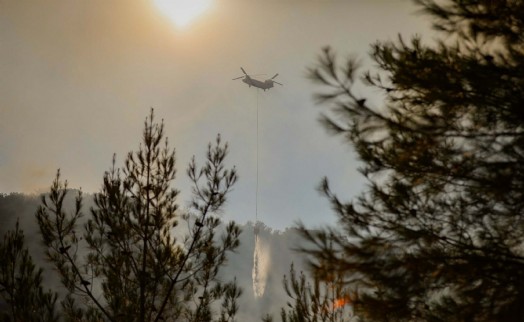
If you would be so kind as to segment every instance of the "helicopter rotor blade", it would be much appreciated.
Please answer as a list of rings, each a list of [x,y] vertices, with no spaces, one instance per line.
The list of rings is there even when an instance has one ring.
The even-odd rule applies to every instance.
[[[274,81],[272,82],[280,85],[282,86],[284,85],[276,81]]]
[[[264,75],[266,74],[258,74],[250,75],[246,74],[246,75],[235,78],[232,80],[236,80],[238,79],[247,77],[249,78],[253,76],[257,76]]]
[[[245,75],[248,75],[242,67],[240,67],[240,68]]]
[[[279,74],[278,73],[276,74],[271,78],[272,80],[278,76]]]

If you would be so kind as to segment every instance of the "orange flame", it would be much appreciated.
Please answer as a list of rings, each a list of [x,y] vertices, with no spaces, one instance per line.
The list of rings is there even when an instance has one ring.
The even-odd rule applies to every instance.
[[[342,307],[346,305],[351,303],[351,298],[348,296],[346,296],[335,300],[333,304],[334,309],[337,309]]]

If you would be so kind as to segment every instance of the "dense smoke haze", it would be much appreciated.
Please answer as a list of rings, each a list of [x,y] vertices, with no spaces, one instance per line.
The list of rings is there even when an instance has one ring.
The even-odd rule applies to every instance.
[[[373,67],[368,55],[369,45],[379,39],[398,39],[398,35],[431,34],[428,22],[421,18],[412,2],[403,0],[301,1],[192,0],[195,12],[182,13],[167,0],[95,0],[89,1],[0,1],[0,154],[0,237],[19,221],[30,252],[38,266],[44,268],[44,286],[64,295],[60,279],[47,261],[35,214],[58,169],[71,188],[66,201],[67,207],[73,208],[75,192],[84,192],[83,221],[89,218],[95,194],[101,191],[103,174],[112,166],[121,167],[128,153],[139,148],[143,120],[151,110],[163,126],[170,148],[174,147],[177,171],[170,188],[181,190],[176,200],[181,209],[191,208],[192,183],[186,174],[187,165],[205,155],[207,144],[219,135],[228,145],[227,166],[234,166],[239,178],[217,215],[223,223],[236,222],[242,230],[239,246],[219,272],[220,279],[236,281],[243,291],[237,321],[254,322],[269,314],[276,317],[289,299],[281,283],[293,263],[296,271],[308,273],[305,256],[294,251],[306,245],[296,229],[298,222],[313,230],[336,223],[329,201],[319,195],[318,186],[324,176],[330,177],[332,188],[351,200],[365,188],[366,178],[359,172],[362,162],[346,141],[331,138],[318,123],[319,109],[313,97],[316,88],[306,74],[327,45],[340,49],[340,56],[354,55],[363,68]],[[385,97],[358,84],[353,89],[370,104],[379,105]],[[269,88],[257,88],[239,79],[248,73],[264,82],[279,82]]]
[[[350,197],[362,189],[364,181],[357,171],[359,164],[352,151],[341,142],[328,137],[317,121],[319,110],[312,98],[314,87],[304,75],[324,46],[329,45],[339,49],[341,55],[357,55],[364,65],[369,64],[368,45],[379,39],[396,39],[399,33],[407,36],[429,32],[428,23],[416,13],[417,9],[410,1],[398,0],[356,1],[246,1],[242,0],[214,1],[208,12],[184,28],[177,27],[151,0],[131,2],[126,0],[102,1],[25,0],[0,2],[0,134],[2,141],[0,152],[0,193],[18,192],[31,193],[46,191],[59,167],[71,186],[91,193],[99,190],[103,173],[110,167],[114,152],[120,165],[128,151],[136,148],[144,118],[152,106],[159,119],[164,119],[170,143],[177,149],[177,167],[180,171],[174,186],[185,192],[188,182],[183,173],[193,154],[198,156],[218,132],[231,145],[230,162],[237,166],[240,178],[224,216],[240,223],[254,220],[256,145],[256,124],[257,90],[233,78],[243,75],[240,67],[262,79],[279,73],[277,80],[285,85],[258,93],[259,120],[259,218],[273,228],[282,230],[300,220],[309,225],[321,225],[334,220],[324,199],[319,198],[315,188],[323,175],[330,177],[335,188],[342,188]],[[369,100],[380,101],[380,95],[372,92]]]

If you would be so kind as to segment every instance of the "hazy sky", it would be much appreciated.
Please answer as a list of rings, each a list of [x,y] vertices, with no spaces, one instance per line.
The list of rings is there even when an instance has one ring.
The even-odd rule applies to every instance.
[[[406,36],[428,33],[429,28],[424,16],[416,15],[416,8],[407,0],[214,0],[210,9],[183,29],[177,27],[149,0],[0,0],[0,192],[40,192],[48,188],[58,167],[71,187],[94,193],[101,187],[103,172],[109,168],[113,153],[117,153],[117,161],[120,166],[126,153],[138,147],[144,120],[152,106],[158,119],[163,118],[171,145],[176,147],[179,175],[174,185],[182,191],[181,205],[185,205],[189,196],[185,168],[193,154],[202,160],[207,145],[219,132],[230,145],[229,165],[237,165],[240,180],[230,197],[223,216],[242,223],[255,218],[256,154],[256,115],[257,91],[231,78],[241,76],[240,65],[250,73],[281,74],[277,79],[285,85],[259,94],[259,218],[269,226],[282,229],[300,220],[311,226],[333,223],[335,218],[327,202],[314,190],[323,176],[329,176],[335,191],[345,198],[351,198],[364,188],[364,181],[357,172],[358,164],[349,146],[340,139],[329,137],[318,124],[317,117],[322,107],[314,105],[312,97],[316,87],[305,78],[305,69],[312,65],[323,46],[331,45],[343,56],[355,54],[366,62],[369,45],[377,40],[394,39],[400,33]],[[373,95],[372,91],[361,94]]]

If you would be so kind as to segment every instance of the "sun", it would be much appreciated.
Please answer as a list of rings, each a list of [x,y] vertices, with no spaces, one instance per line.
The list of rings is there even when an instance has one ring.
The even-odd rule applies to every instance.
[[[210,7],[212,0],[153,0],[160,11],[171,19],[177,26],[182,27],[186,26],[198,16],[204,12]]]

